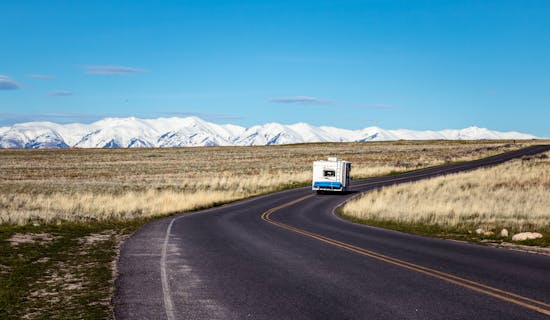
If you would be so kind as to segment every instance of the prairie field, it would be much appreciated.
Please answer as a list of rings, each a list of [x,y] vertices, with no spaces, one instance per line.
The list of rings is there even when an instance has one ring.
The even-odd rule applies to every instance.
[[[404,225],[436,226],[443,230],[454,230],[467,233],[480,228],[490,233],[498,234],[503,227],[515,234],[515,232],[533,231],[550,233],[550,152],[538,155],[525,157],[496,166],[467,172],[438,177],[427,180],[392,186],[368,193],[347,203],[341,210],[345,215],[367,221],[389,222]]]
[[[450,162],[474,159],[523,147],[537,142],[525,141],[515,144],[505,141],[454,142],[445,141],[310,144],[261,147],[222,147],[155,149],[77,149],[55,150],[0,150],[0,319],[113,319],[112,302],[118,246],[123,239],[155,216],[207,207],[263,193],[309,184],[312,161],[331,156],[336,156],[353,162],[352,175],[357,178],[387,174]]]
[[[0,150],[0,223],[24,225],[30,222],[55,222],[70,221],[77,222],[119,220],[148,217],[197,209],[286,188],[310,184],[311,162],[331,155],[353,162],[352,174],[355,179],[404,171],[450,162],[467,160],[488,156],[533,144],[533,141],[523,141],[513,144],[508,141],[436,141],[414,142],[399,141],[393,142],[342,143],[305,144],[261,147],[214,147],[147,149],[73,149],[51,150]]]

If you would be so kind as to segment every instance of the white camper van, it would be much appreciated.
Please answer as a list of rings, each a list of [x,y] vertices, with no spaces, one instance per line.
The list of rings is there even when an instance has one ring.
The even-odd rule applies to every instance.
[[[329,157],[328,160],[314,161],[313,164],[313,169],[312,190],[316,191],[319,193],[323,191],[333,191],[346,192],[350,184],[350,180],[351,162],[340,160],[334,157]]]

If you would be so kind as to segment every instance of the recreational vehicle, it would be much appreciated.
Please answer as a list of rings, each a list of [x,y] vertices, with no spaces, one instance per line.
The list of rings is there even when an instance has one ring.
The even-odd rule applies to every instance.
[[[351,162],[340,160],[334,157],[329,157],[327,160],[313,161],[313,170],[312,189],[318,193],[325,191],[332,191],[343,192],[347,191],[350,184],[350,180]]]

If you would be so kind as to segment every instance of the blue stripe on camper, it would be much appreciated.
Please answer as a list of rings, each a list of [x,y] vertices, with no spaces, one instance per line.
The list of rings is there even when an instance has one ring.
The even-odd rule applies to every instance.
[[[340,189],[342,186],[343,185],[339,182],[314,182],[313,186],[317,188],[323,188]]]

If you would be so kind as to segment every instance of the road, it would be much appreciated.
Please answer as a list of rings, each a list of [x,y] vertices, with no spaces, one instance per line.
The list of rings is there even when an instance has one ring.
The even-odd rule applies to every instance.
[[[550,319],[550,256],[419,236],[352,223],[337,216],[333,211],[346,200],[362,192],[385,186],[497,164],[518,157],[550,150],[550,146],[535,146],[471,162],[429,168],[403,174],[357,181],[353,187],[354,192],[344,195],[316,195],[308,188],[294,189],[254,198],[207,210],[164,218],[150,223],[139,230],[122,245],[114,301],[115,319],[411,319]]]

